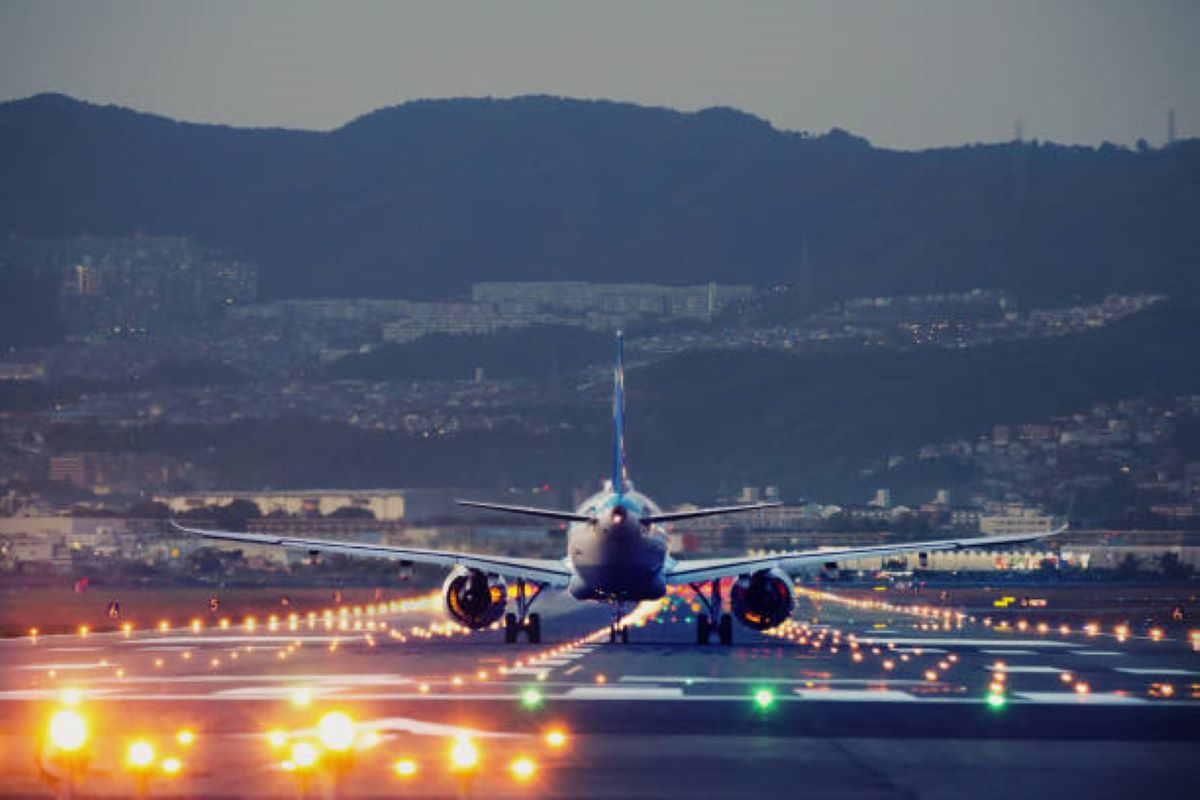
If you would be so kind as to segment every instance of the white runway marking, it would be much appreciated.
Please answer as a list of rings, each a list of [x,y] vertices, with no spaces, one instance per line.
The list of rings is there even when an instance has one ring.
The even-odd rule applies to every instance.
[[[794,689],[795,694],[806,700],[852,702],[920,702],[920,698],[902,691],[894,690],[859,690],[837,689]]]
[[[616,700],[673,699],[684,697],[682,688],[656,687],[611,687],[585,686],[569,689],[565,696],[570,698]]]
[[[897,647],[892,650],[897,653],[922,654],[939,654],[949,652],[948,650],[934,647]]]
[[[212,693],[213,698],[244,699],[269,700],[284,700],[292,697],[295,687],[279,686],[258,686],[256,687],[242,687],[220,690]],[[337,693],[337,688],[321,686],[310,689],[314,698],[326,697]]]
[[[1018,692],[1014,696],[1037,703],[1077,705],[1145,705],[1149,701],[1129,696],[1106,693],[1079,694],[1071,692]]]
[[[543,659],[536,662],[538,666],[555,668],[567,665],[571,663],[572,659],[557,658],[553,659]]]
[[[1049,674],[1056,674],[1067,672],[1067,670],[1049,666],[1025,665],[1006,665],[1002,671],[1011,674],[1023,673],[1038,674],[1042,673]],[[990,672],[995,671],[995,667],[991,665],[979,665],[982,670]]]
[[[1070,643],[1045,640],[1022,640],[1002,641],[995,639],[953,638],[884,637],[872,635],[858,638],[859,644],[881,645],[894,644],[898,645],[974,647],[981,648],[1008,645],[1014,647],[1039,648],[1066,648],[1078,646]]]
[[[839,679],[814,678],[810,679],[765,679],[770,683],[781,685],[791,685],[804,687],[808,684],[819,685],[842,685],[875,686],[881,690],[887,685],[925,685],[926,681],[917,679]],[[720,678],[698,677],[646,676],[620,676],[619,682],[666,684],[673,683],[689,685],[700,684],[715,684],[756,685],[764,683],[763,678]]]
[[[137,646],[154,645],[178,645],[182,644],[197,645],[247,644],[258,645],[262,644],[300,642],[324,643],[337,642],[347,644],[362,640],[364,632],[356,631],[333,635],[302,634],[282,632],[276,634],[248,635],[215,634],[208,636],[186,635],[120,640],[120,644]],[[370,633],[386,636],[386,632],[375,631]]]
[[[978,652],[985,654],[992,655],[1019,656],[1030,655],[1038,655],[1037,651],[1026,649],[982,649]]]
[[[25,665],[17,666],[16,669],[26,671],[63,670],[87,670],[110,669],[118,668],[120,664],[93,662],[88,663],[58,663]]]
[[[1070,653],[1077,656],[1093,656],[1116,657],[1125,655],[1124,653],[1116,651],[1090,650],[1075,650]]]
[[[98,647],[81,647],[59,646],[52,646],[42,649],[45,651],[55,653],[80,652],[93,652],[102,649]]]
[[[1191,676],[1200,675],[1199,671],[1169,668],[1121,668],[1117,667],[1115,671],[1138,675],[1159,675],[1182,676]]]

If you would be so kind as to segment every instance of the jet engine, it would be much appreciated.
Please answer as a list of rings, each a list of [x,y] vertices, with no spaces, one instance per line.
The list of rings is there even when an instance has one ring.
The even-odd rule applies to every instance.
[[[765,630],[775,627],[790,617],[794,607],[791,581],[780,570],[772,569],[738,576],[732,587],[730,597],[733,613],[741,623],[756,630]]]
[[[448,575],[443,587],[444,605],[447,613],[456,621],[472,629],[481,629],[500,619],[503,615],[507,600],[507,586],[501,578],[489,578],[484,572],[459,566]]]

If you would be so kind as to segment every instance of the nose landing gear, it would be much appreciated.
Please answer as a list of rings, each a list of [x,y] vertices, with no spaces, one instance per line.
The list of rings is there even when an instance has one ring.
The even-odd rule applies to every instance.
[[[610,625],[609,638],[610,643],[620,642],[627,644],[629,640],[629,635],[628,626],[621,624],[621,620],[624,616],[624,603],[616,602],[613,607],[613,612],[612,621]]]
[[[715,579],[710,582],[710,593],[706,596],[700,584],[694,583],[690,584],[697,596],[705,604],[705,612],[697,616],[697,643],[701,645],[707,645],[712,635],[716,634],[721,645],[728,646],[732,644],[732,618],[730,614],[722,612],[722,600],[719,579]]]

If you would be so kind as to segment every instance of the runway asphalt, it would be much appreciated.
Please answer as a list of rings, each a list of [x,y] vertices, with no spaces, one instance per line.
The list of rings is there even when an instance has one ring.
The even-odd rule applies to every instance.
[[[540,600],[544,643],[505,645],[501,631],[462,632],[445,625],[438,598],[279,619],[98,634],[27,637],[0,641],[0,796],[52,796],[74,787],[82,796],[153,796],[670,797],[1090,797],[1195,798],[1200,773],[1200,653],[1178,632],[1011,628],[1002,631],[969,616],[859,603],[802,591],[792,623],[765,635],[736,625],[734,646],[696,645],[689,597],[679,595],[634,611],[630,644],[609,644],[607,610],[550,595]],[[74,765],[44,739],[51,715],[69,707],[88,721],[87,762]],[[323,744],[318,721],[329,711],[343,711],[353,722],[351,749],[338,755]],[[141,777],[125,761],[135,739],[151,743],[154,757]],[[475,767],[454,771],[455,744],[479,754]],[[318,759],[310,770],[301,763],[308,744]],[[178,774],[166,774],[164,758],[178,758]],[[519,775],[519,758],[533,774]]]

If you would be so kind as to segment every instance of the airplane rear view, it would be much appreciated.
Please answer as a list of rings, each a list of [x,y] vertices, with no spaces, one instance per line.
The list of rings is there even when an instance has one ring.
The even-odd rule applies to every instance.
[[[562,559],[532,559],[272,535],[196,529],[173,523],[178,529],[216,540],[290,547],[316,553],[329,552],[451,567],[443,587],[444,605],[449,617],[471,629],[484,629],[503,618],[506,642],[515,643],[522,635],[533,644],[541,641],[541,617],[530,609],[546,589],[564,590],[577,601],[607,603],[613,610],[610,641],[628,641],[629,632],[620,622],[627,604],[662,598],[670,585],[691,585],[706,610],[697,616],[697,643],[706,644],[714,635],[724,646],[733,643],[732,619],[754,630],[770,630],[790,618],[795,605],[789,573],[802,567],[912,552],[925,553],[1025,543],[1060,533],[1066,526],[1048,531],[857,547],[793,551],[770,555],[679,560],[670,555],[668,525],[685,520],[771,508],[781,503],[759,503],[663,512],[655,502],[637,490],[629,478],[624,437],[625,411],[623,337],[618,332],[613,370],[613,419],[612,472],[601,490],[571,511],[463,500],[461,506],[567,522],[567,551]],[[515,583],[515,610],[508,610],[508,580]],[[728,598],[722,597],[721,580],[734,577]]]

